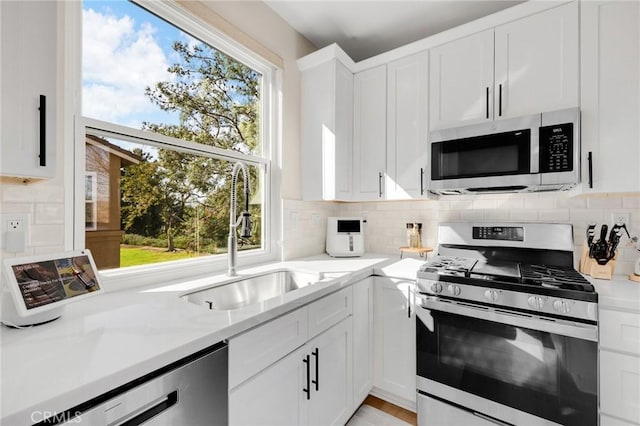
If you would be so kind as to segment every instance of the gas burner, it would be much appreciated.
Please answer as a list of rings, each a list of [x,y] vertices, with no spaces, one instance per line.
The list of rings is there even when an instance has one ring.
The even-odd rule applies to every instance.
[[[428,272],[446,275],[466,275],[476,263],[477,259],[447,256],[436,256],[424,264],[420,268],[420,272]]]
[[[548,265],[537,265],[521,264],[522,282],[525,284],[543,286],[541,287],[593,292],[594,288],[585,278],[571,267],[567,267]]]

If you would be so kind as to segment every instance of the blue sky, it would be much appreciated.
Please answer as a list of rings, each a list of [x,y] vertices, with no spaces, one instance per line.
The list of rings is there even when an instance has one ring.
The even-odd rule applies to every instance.
[[[188,41],[194,39],[134,4],[123,0],[100,1],[87,0],[83,2],[83,115],[140,129],[142,121],[170,123],[177,123],[177,115],[163,112],[149,101],[144,94],[145,87],[152,86],[159,81],[169,81],[173,77],[165,70],[178,59],[170,46],[176,40]]]

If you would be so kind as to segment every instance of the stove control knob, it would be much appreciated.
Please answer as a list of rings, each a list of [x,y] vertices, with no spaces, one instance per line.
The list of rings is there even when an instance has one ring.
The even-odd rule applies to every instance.
[[[491,302],[495,302],[498,300],[499,296],[499,295],[498,291],[494,290],[486,290],[485,293],[485,297]]]
[[[569,313],[569,312],[571,308],[569,302],[565,300],[555,300],[553,304],[554,310],[560,313],[564,314]]]
[[[443,288],[441,283],[437,282],[433,282],[435,283],[432,283],[430,288],[432,292],[437,294],[442,292]]]
[[[450,284],[447,289],[450,294],[456,296],[460,295],[461,291],[461,289],[458,285],[452,284]]]
[[[540,309],[544,306],[544,302],[545,302],[543,298],[539,296],[530,296],[528,299],[528,303],[530,307],[536,309]]]

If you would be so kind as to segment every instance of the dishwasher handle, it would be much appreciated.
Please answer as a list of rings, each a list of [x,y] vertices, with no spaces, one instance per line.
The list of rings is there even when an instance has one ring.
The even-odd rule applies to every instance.
[[[130,419],[120,424],[119,426],[137,426],[141,425],[153,417],[154,417],[167,410],[178,402],[178,390],[174,390],[167,395],[161,401],[150,408]]]

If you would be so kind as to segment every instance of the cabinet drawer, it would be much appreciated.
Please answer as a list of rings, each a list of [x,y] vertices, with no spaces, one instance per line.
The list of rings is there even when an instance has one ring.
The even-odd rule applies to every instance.
[[[327,296],[309,305],[309,339],[317,335],[348,316],[352,314],[352,286],[349,287]]]
[[[640,314],[629,313],[603,309],[599,311],[600,341],[601,347],[610,349],[623,351],[640,356]]]
[[[303,307],[229,340],[229,388],[231,389],[286,355],[305,343],[308,339],[308,307]]]
[[[600,378],[601,412],[604,414],[610,414],[625,420],[640,424],[640,358],[633,356],[616,353],[605,350],[600,350]]]

